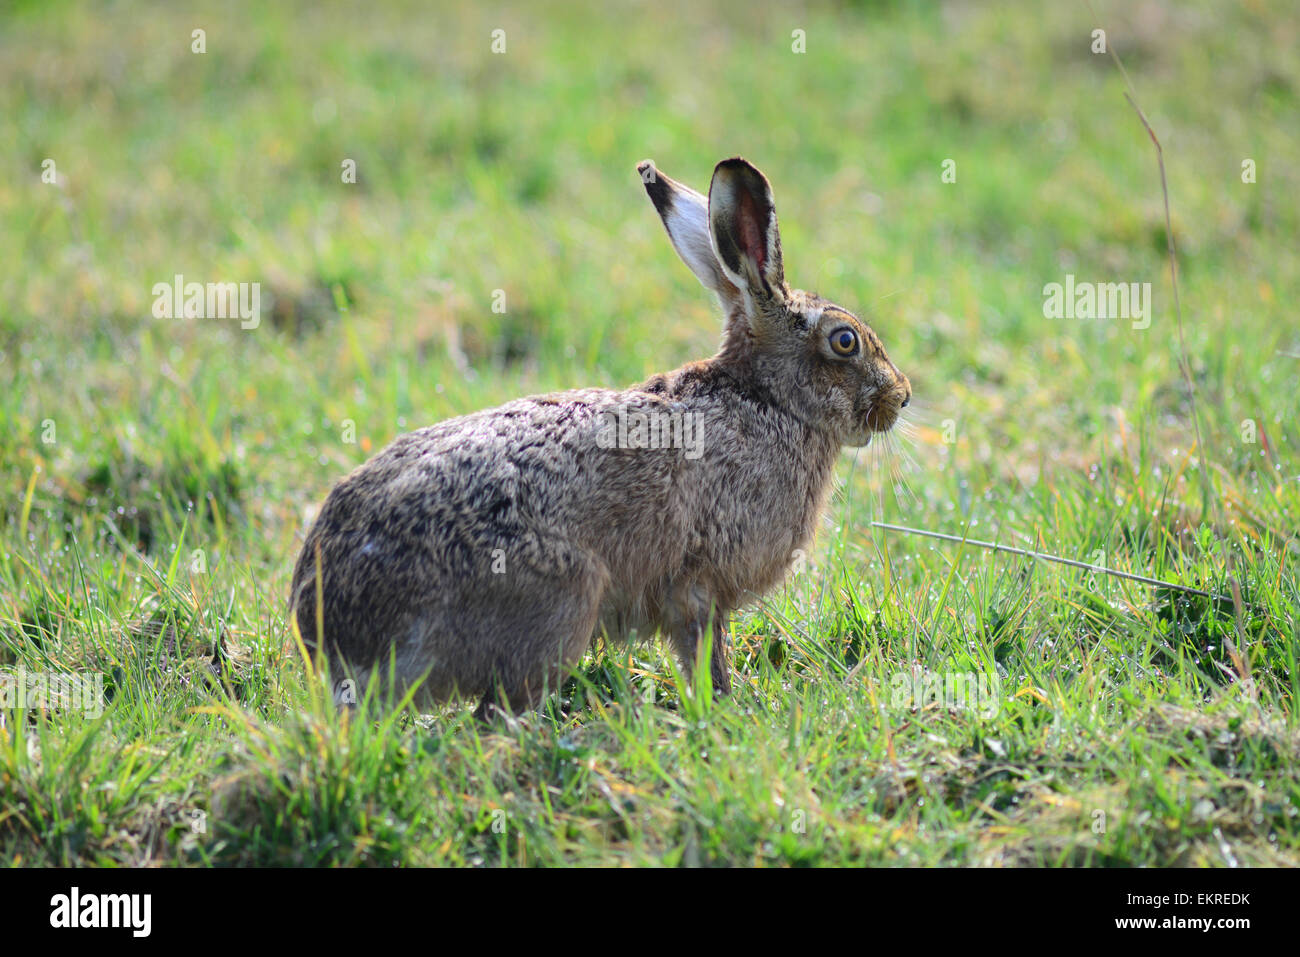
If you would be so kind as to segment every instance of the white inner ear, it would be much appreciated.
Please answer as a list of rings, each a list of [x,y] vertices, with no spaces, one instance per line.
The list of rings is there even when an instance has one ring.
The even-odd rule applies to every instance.
[[[671,208],[663,220],[675,250],[704,286],[720,296],[725,303],[734,298],[737,291],[725,275],[713,251],[710,238],[707,199],[695,191],[683,188],[673,191]]]

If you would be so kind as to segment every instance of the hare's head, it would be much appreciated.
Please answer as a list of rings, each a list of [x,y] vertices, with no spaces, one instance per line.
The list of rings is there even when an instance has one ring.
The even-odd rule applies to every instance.
[[[806,422],[834,433],[844,445],[867,445],[872,434],[889,430],[912,395],[909,380],[891,363],[880,340],[865,323],[848,310],[814,294],[790,288],[785,281],[777,219],[770,183],[759,170],[738,156],[717,164],[707,198],[657,171],[650,160],[638,165],[645,188],[661,217],[676,251],[704,285],[718,295],[726,315],[721,359],[748,370],[753,384]]]

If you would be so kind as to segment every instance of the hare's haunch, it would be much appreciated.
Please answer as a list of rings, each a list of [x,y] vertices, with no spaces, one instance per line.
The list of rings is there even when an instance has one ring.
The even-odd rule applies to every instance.
[[[726,624],[733,609],[779,584],[798,550],[807,546],[831,484],[833,463],[841,446],[865,446],[873,433],[890,429],[912,392],[872,329],[846,309],[786,284],[772,189],[761,172],[741,158],[718,163],[706,198],[642,162],[637,169],[677,253],[720,302],[725,318],[720,352],[624,391],[589,389],[526,398],[403,435],[332,489],[307,537],[292,578],[292,613],[309,652],[327,655],[333,679],[363,690],[371,675],[397,694],[418,683],[423,704],[463,695],[482,698],[479,713],[536,706],[601,631],[614,639],[660,631],[690,671],[705,642],[712,642],[711,677],[715,692],[730,692]]]

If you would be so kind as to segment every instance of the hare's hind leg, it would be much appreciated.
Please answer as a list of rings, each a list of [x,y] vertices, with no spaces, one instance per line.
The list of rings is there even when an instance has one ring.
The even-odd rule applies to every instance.
[[[575,573],[562,576],[530,573],[527,583],[516,583],[509,595],[499,595],[494,614],[492,645],[500,650],[492,669],[490,685],[474,715],[481,720],[490,721],[498,711],[517,712],[539,708],[547,694],[557,690],[567,673],[583,656],[594,634],[608,577],[604,567],[591,561]]]

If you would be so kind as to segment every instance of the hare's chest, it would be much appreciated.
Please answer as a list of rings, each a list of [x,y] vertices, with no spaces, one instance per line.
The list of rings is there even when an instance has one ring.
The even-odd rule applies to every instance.
[[[694,526],[688,553],[707,557],[705,574],[717,583],[718,590],[739,600],[745,593],[762,594],[779,585],[793,569],[806,562],[830,486],[817,475],[791,465],[776,471],[737,472],[726,495],[706,505]]]

